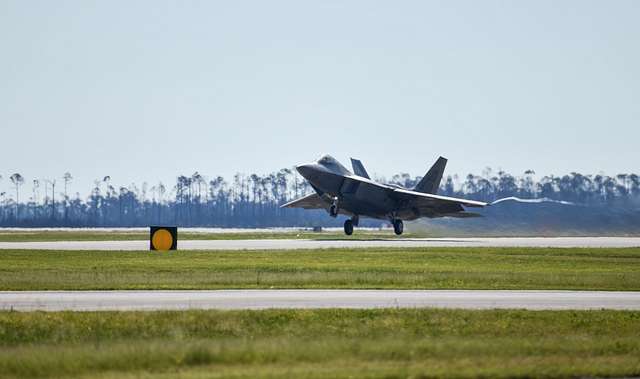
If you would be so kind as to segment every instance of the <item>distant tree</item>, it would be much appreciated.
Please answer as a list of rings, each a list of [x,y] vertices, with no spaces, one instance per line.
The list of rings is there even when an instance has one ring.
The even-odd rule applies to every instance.
[[[166,188],[164,184],[160,181],[157,186],[158,198],[158,218],[159,222],[162,222],[162,212],[164,201],[164,196],[166,192]]]
[[[413,187],[411,181],[411,176],[407,173],[400,173],[402,174],[397,174],[392,176],[391,180],[391,184],[394,184],[402,186],[406,188],[408,188]]]
[[[119,206],[119,220],[120,224],[123,224],[124,219],[123,218],[125,214],[126,210],[126,199],[127,195],[129,192],[128,188],[127,188],[123,186],[119,188],[118,202]]]
[[[68,219],[68,211],[69,199],[67,191],[68,189],[68,183],[73,179],[72,175],[68,172],[67,172],[63,175],[64,185],[64,198],[65,196],[64,203],[64,220],[67,221]]]
[[[165,192],[166,194],[166,189],[165,185],[161,182],[160,181],[157,187],[158,195],[158,201],[161,205],[163,203],[163,199]]]
[[[55,212],[56,214],[55,195],[55,191],[56,181],[55,179],[53,180],[46,180],[46,181],[50,186],[51,184],[52,192],[51,190],[52,195],[51,212],[51,220],[55,220],[56,217]]]
[[[517,188],[515,178],[511,175],[501,170],[498,173],[499,180],[498,178],[499,193],[498,196],[507,196],[513,194],[517,192]]]
[[[40,182],[38,179],[34,179],[33,182],[33,195],[34,203],[38,204],[39,196],[38,191],[40,186]]]
[[[16,222],[19,218],[19,192],[20,186],[22,186],[24,182],[24,179],[21,174],[17,173],[14,173],[10,178],[11,182],[14,184],[16,192],[15,213],[16,211]]]
[[[478,191],[478,187],[476,179],[476,176],[470,173],[466,176],[466,180],[463,187],[463,190],[468,193],[475,193]]]
[[[88,197],[71,199],[69,184],[73,178],[67,172],[63,177],[65,189],[57,195],[64,196],[64,208],[55,202],[56,182],[51,180],[33,180],[33,194],[28,203],[21,201],[22,176],[13,175],[10,182],[15,188],[15,195],[8,198],[0,194],[0,224],[4,226],[22,225],[29,226],[138,226],[169,222],[181,226],[209,226],[236,227],[338,225],[340,221],[324,217],[323,212],[312,212],[295,209],[285,209],[278,207],[284,202],[313,192],[313,188],[292,169],[283,169],[262,175],[237,173],[228,183],[222,176],[212,176],[210,181],[199,173],[177,177],[175,187],[166,188],[162,183],[149,187],[145,182],[140,189],[134,184],[120,187],[112,183],[110,175],[97,180]],[[466,177],[448,176],[441,183],[440,194],[486,201],[491,201],[500,197],[517,196],[525,198],[546,197],[593,206],[589,208],[614,210],[622,215],[632,212],[640,205],[640,178],[637,174],[599,175],[585,175],[575,172],[561,176],[545,176],[536,180],[534,170],[527,170],[521,175],[513,176],[505,172],[486,168],[481,175],[470,174]],[[575,217],[576,208],[563,208],[554,211],[544,218],[554,222]],[[404,173],[391,176],[391,182],[411,189],[420,178]],[[640,223],[621,221],[610,221],[631,228]],[[521,221],[527,216],[527,210],[510,217]],[[38,192],[40,184],[44,185],[44,197]],[[547,212],[545,206],[528,208],[535,209]],[[500,208],[490,208],[489,212],[500,213]]]
[[[201,187],[205,180],[202,175],[198,172],[196,171],[191,177],[191,182],[190,180],[191,185],[195,187],[195,188],[192,192],[193,196],[196,200],[198,203],[201,196]]]
[[[619,192],[621,192],[624,196],[628,193],[630,189],[627,183],[628,177],[630,177],[626,174],[618,174],[616,177],[620,183],[619,188]]]
[[[193,223],[193,213],[195,213],[195,219],[198,223],[201,217],[200,206],[202,199],[201,197],[202,193],[202,187],[206,182],[204,178],[200,173],[196,171],[190,178],[190,186],[194,188],[190,192],[190,197],[192,200],[190,201],[190,222]],[[191,210],[194,206],[195,203],[195,212]]]
[[[5,202],[5,198],[6,192],[0,192],[0,222],[4,222],[4,214]]]
[[[454,189],[453,178],[449,175],[447,177],[443,186],[443,192],[445,195],[452,196],[454,193]]]
[[[34,179],[32,183],[33,183],[33,214],[34,218],[38,219],[38,206],[39,200],[38,191],[40,183],[38,179]]]
[[[64,191],[65,199],[68,199],[67,189],[68,187],[68,183],[70,183],[73,178],[71,174],[68,172],[67,172],[63,175],[64,185]]]
[[[630,174],[629,177],[630,184],[631,188],[630,192],[634,195],[636,195],[640,194],[640,177],[636,174]]]

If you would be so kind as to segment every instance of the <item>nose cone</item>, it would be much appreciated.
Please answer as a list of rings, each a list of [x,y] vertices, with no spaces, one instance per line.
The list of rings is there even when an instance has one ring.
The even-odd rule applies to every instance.
[[[296,166],[296,169],[304,178],[309,179],[313,176],[314,176],[315,169],[312,164],[304,164]]]

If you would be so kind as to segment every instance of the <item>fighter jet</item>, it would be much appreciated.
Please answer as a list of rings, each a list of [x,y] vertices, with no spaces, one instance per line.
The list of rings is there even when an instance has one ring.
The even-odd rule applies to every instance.
[[[360,217],[388,220],[393,226],[396,235],[403,234],[403,222],[421,218],[454,217],[463,218],[480,216],[479,214],[467,212],[464,207],[484,207],[488,203],[438,195],[438,190],[447,161],[444,157],[440,157],[415,187],[410,189],[395,185],[376,182],[371,179],[360,160],[351,158],[353,173],[329,155],[325,155],[315,162],[296,166],[297,171],[308,181],[315,192],[282,205],[282,207],[312,209],[324,209],[334,218],[341,214],[349,217],[344,223],[344,232],[348,235],[352,235],[354,226],[358,226]]]

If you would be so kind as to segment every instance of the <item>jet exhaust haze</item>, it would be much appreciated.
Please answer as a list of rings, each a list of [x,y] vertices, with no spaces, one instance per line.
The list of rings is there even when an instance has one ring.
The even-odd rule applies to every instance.
[[[545,202],[561,204],[566,205],[577,205],[568,201],[556,200],[545,197],[544,198],[530,199],[524,199],[513,196],[510,196],[493,201],[488,205],[494,205],[502,202],[509,201],[513,201],[523,203],[545,203]]]

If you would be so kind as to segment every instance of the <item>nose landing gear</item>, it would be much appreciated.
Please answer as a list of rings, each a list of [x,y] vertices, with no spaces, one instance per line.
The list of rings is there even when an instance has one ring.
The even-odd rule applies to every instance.
[[[334,198],[334,200],[332,204],[329,209],[329,213],[331,217],[337,217],[339,213],[338,204],[338,198]]]

